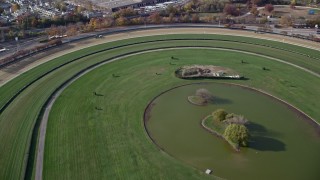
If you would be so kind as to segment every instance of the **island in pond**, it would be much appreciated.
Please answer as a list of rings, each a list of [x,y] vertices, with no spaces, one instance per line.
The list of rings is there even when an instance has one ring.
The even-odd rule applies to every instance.
[[[206,78],[225,79],[243,79],[243,76],[238,74],[237,72],[229,68],[217,66],[209,65],[190,65],[188,66],[183,66],[178,69],[177,69],[175,73],[177,77],[184,79],[199,78]]]
[[[243,116],[234,114],[232,113],[228,113],[223,109],[219,109],[215,111],[212,114],[207,116],[202,122],[202,126],[209,131],[221,137],[229,143],[236,151],[240,151],[240,147],[246,147],[250,144],[249,143],[250,134],[248,128],[245,126],[248,124],[248,120]]]
[[[213,102],[213,96],[210,91],[209,91],[206,89],[202,88],[197,90],[196,91],[195,95],[189,96],[188,97],[188,101],[192,104],[202,106],[207,105],[209,103]]]

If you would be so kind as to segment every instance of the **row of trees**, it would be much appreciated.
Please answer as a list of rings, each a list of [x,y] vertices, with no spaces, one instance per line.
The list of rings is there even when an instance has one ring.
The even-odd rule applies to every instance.
[[[113,24],[117,26],[132,25],[145,24],[150,23],[154,24],[167,23],[186,23],[190,22],[195,23],[200,22],[200,18],[198,14],[189,14],[175,15],[172,13],[168,15],[170,16],[161,16],[160,13],[156,12],[154,13],[153,13],[147,17],[141,17],[129,18],[121,16],[119,18],[115,19],[115,24]]]
[[[56,25],[56,26],[69,24],[70,23],[83,22],[87,22],[90,20],[80,14],[77,13],[73,14],[68,14],[62,17],[58,17],[58,16],[51,18],[53,19],[45,18],[38,18],[39,16],[38,14],[34,14],[26,13],[17,17],[17,25],[20,29],[24,29],[25,30],[29,28],[47,28],[51,26],[52,25]]]

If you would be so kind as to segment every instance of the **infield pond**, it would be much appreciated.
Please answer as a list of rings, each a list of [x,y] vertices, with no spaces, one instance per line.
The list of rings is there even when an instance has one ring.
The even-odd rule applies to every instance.
[[[202,171],[209,169],[213,170],[213,175],[227,179],[305,179],[312,180],[320,179],[320,133],[319,126],[312,123],[300,114],[285,104],[273,98],[256,91],[246,88],[228,84],[216,83],[197,83],[174,88],[160,95],[152,101],[147,110],[145,125],[151,139],[165,152],[181,161],[186,163]],[[248,126],[251,135],[249,147],[245,148],[242,147],[240,152],[236,152],[227,142],[205,130],[201,125],[201,120],[218,108],[222,108],[229,112],[245,116],[251,122]],[[188,102],[187,97],[195,94],[196,90],[204,87],[214,95],[214,103],[206,106],[200,106],[194,105]]]

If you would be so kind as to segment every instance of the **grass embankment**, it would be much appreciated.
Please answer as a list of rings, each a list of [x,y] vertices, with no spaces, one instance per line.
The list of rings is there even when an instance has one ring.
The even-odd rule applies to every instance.
[[[107,51],[94,55],[83,58],[55,70],[34,83],[22,92],[4,111],[0,116],[0,140],[2,145],[0,148],[1,155],[0,160],[0,177],[7,179],[20,179],[24,176],[24,172],[28,156],[28,151],[33,128],[41,108],[45,101],[55,89],[74,74],[87,67],[111,57],[126,53],[150,48],[171,47],[186,45],[193,46],[203,46],[222,47],[243,50],[253,52],[260,52],[295,63],[300,63],[304,66],[318,71],[320,69],[319,62],[302,55],[301,56],[285,51],[274,52],[272,48],[240,43],[228,42],[213,40],[198,41],[194,40],[184,41],[176,41],[144,43]],[[205,63],[211,64],[214,63],[222,65],[233,66],[238,70],[253,79],[242,83],[255,87],[267,90],[267,91],[292,103],[313,117],[319,119],[318,95],[319,89],[313,84],[319,84],[318,79],[311,75],[286,65],[258,57],[246,55],[227,57],[225,51],[199,51],[200,53],[186,53],[188,56],[178,53],[176,55],[185,59],[174,63],[179,64],[194,64],[194,56],[203,58]],[[50,70],[66,62],[96,50],[134,42],[142,42],[147,40],[164,39],[162,35],[154,37],[148,37],[110,43],[88,48],[57,58],[53,61],[41,65],[21,75],[0,88],[0,103],[1,107],[17,92],[27,84],[31,82]],[[175,161],[162,159],[163,164],[154,165],[146,171],[150,171],[150,176],[153,175],[167,177],[196,177],[199,173],[191,170],[182,165],[177,165]],[[159,53],[155,56],[138,56],[143,60],[130,65],[122,65],[120,70],[116,71],[126,75],[126,71],[138,63],[147,65],[154,62],[161,57]],[[199,35],[166,35],[165,39],[174,38],[225,38],[226,36],[207,35],[203,36]],[[70,172],[65,175],[84,170],[74,164],[67,167],[65,163],[73,163],[62,160],[61,163],[64,169]],[[149,90],[153,89],[147,98],[150,98],[158,92],[162,85],[158,81],[154,83],[150,83],[155,87],[144,87]],[[127,152],[131,155],[129,159],[134,162],[136,158],[141,159],[145,158],[143,154],[136,154],[134,149]],[[156,158],[149,157],[140,163],[145,164],[145,169],[153,162],[165,157],[161,156]],[[143,152],[151,150],[154,155],[158,153],[146,140],[145,135],[141,144],[148,144]],[[128,175],[131,171],[124,174],[120,172],[127,171],[118,165],[114,170],[119,176],[124,177]],[[172,61],[162,58],[162,63],[158,64],[166,69],[170,67],[178,68],[168,64]],[[91,172],[102,171],[107,165],[98,166],[92,162],[96,169],[94,170],[88,168]],[[169,173],[169,171],[174,165],[181,173]],[[245,65],[239,65],[239,57],[244,59],[249,63]],[[74,136],[73,132],[61,130],[59,133]],[[271,71],[262,73],[261,66],[269,67]],[[210,52],[222,52],[210,55],[210,60],[208,56],[204,56]],[[170,74],[158,76],[174,79]],[[168,172],[166,176],[161,172],[164,167],[168,166],[164,172]],[[140,125],[135,124],[135,129],[141,131]],[[96,157],[88,156],[96,160],[101,157],[98,153]],[[127,106],[121,106],[121,110],[131,109]],[[119,92],[123,92],[123,89],[110,89]],[[309,104],[304,103],[304,99],[310,99]],[[114,86],[118,88],[131,88],[137,86],[120,87]],[[300,74],[294,79],[291,74]],[[170,84],[170,81],[163,81],[162,84]],[[251,40],[251,38],[242,38],[243,41]],[[87,172],[79,173],[79,178]],[[149,69],[149,66],[143,66],[142,69]],[[171,85],[177,84],[177,81],[172,81]],[[118,109],[114,109],[115,112],[123,112]],[[149,176],[144,176],[142,172],[140,178]],[[178,83],[185,83],[181,79]],[[146,91],[134,92],[138,94]],[[150,100],[145,97],[144,102]],[[80,89],[85,89],[88,87],[84,86]],[[286,48],[293,47],[289,44]],[[79,148],[84,145],[80,143]],[[140,116],[133,116],[134,119]],[[53,173],[60,173],[58,170]],[[259,43],[267,42],[263,40]],[[136,69],[138,73],[141,69]],[[84,152],[88,154],[90,150]],[[87,164],[83,160],[82,164]],[[66,149],[63,151],[72,151]],[[137,165],[137,168],[143,167]],[[275,43],[276,46],[280,43]],[[117,158],[114,157],[117,163]],[[99,153],[105,153],[101,151]]]

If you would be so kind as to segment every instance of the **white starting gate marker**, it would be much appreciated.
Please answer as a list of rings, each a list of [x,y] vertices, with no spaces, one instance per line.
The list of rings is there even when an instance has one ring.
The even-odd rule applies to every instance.
[[[212,173],[212,170],[208,169],[204,172],[209,175],[210,174]]]

